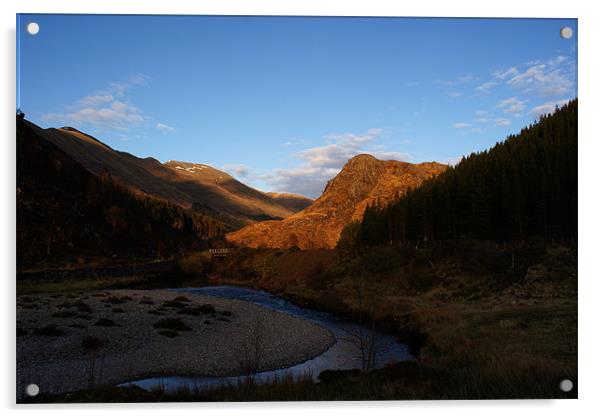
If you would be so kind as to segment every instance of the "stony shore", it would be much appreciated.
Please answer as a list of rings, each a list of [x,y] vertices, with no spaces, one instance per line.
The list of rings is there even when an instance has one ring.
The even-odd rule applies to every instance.
[[[307,321],[245,302],[198,295],[186,295],[164,290],[112,290],[108,291],[65,294],[24,295],[17,297],[17,393],[21,393],[27,384],[36,383],[42,391],[63,392],[76,390],[99,384],[116,384],[146,377],[173,375],[204,376],[232,376],[289,366],[319,355],[334,342],[334,338],[328,330]]]

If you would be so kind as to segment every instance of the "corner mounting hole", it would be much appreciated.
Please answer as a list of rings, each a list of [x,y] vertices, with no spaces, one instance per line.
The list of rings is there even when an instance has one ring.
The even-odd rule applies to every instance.
[[[28,23],[26,28],[27,32],[31,35],[37,35],[39,32],[40,28],[38,23],[34,22],[29,22],[31,23]]]
[[[573,383],[571,380],[567,379],[560,381],[559,388],[564,392],[570,392],[573,388]]]
[[[573,31],[571,27],[565,26],[566,27],[562,27],[560,31],[560,34],[563,39],[568,39],[572,38],[573,34]]]
[[[38,385],[36,384],[30,384],[26,386],[25,391],[26,395],[32,397],[34,397],[38,395],[40,391],[40,389]]]

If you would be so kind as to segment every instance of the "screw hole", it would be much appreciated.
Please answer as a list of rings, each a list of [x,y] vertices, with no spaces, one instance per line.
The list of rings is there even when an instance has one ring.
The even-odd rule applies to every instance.
[[[560,381],[559,388],[564,392],[570,392],[573,388],[573,383],[571,380],[567,379]]]
[[[27,32],[31,35],[37,35],[39,32],[40,28],[38,23],[34,22],[29,22],[31,23],[28,23],[26,28]]]
[[[563,39],[568,39],[572,38],[573,34],[573,29],[567,26],[562,28],[561,27],[560,34]]]
[[[40,391],[39,386],[36,384],[30,384],[26,386],[25,391],[26,395],[32,397],[34,397],[38,395]]]

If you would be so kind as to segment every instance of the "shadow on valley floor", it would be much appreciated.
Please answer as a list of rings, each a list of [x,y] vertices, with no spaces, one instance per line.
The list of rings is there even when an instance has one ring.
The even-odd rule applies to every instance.
[[[349,319],[368,321],[383,331],[395,334],[412,348],[418,359],[371,372],[337,373],[325,377],[320,383],[284,378],[265,384],[248,383],[203,392],[187,389],[173,393],[158,387],[149,392],[134,388],[99,387],[71,394],[47,395],[26,401],[45,402],[267,401],[288,400],[435,399],[488,399],[577,398],[577,270],[576,249],[569,246],[534,241],[510,247],[483,242],[468,242],[456,248],[412,252],[390,247],[377,247],[361,255],[351,255],[335,250],[235,250],[226,259],[212,260],[199,252],[185,257],[180,264],[180,273],[141,282],[122,284],[125,288],[146,286],[181,287],[226,284],[268,290],[300,305],[332,312]],[[558,388],[562,379],[571,379],[576,385],[570,393],[564,393]],[[25,290],[37,291],[34,286]]]

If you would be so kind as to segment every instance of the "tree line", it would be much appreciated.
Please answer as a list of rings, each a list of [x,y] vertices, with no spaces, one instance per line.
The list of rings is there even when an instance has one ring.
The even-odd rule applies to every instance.
[[[577,163],[577,98],[550,114],[541,116],[539,120],[486,151],[472,153],[454,166],[447,169],[440,175],[425,182],[399,199],[383,207],[375,204],[367,208],[361,221],[349,224],[342,232],[339,247],[353,248],[375,245],[415,245],[427,247],[439,242],[467,239],[487,240],[501,242],[526,240],[537,237],[549,240],[575,241],[577,237],[577,206],[578,202]]]
[[[122,184],[106,170],[95,176],[57,147],[39,135],[21,116],[17,115],[17,262],[19,268],[31,266],[63,266],[68,263],[76,263],[80,260],[101,259],[135,260],[164,258],[183,251],[207,248],[224,237],[224,225],[211,217],[132,190]]]

